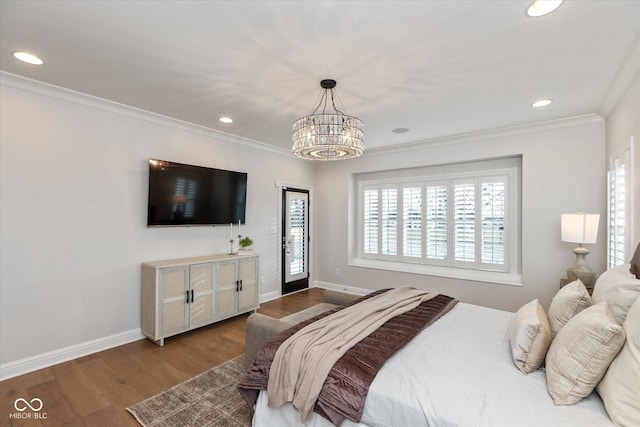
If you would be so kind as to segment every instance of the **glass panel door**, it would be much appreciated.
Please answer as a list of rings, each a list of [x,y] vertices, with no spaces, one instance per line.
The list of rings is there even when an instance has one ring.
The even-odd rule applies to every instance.
[[[309,230],[309,192],[305,190],[289,189],[283,189],[283,211],[282,262],[283,272],[282,295],[302,289],[308,288]]]

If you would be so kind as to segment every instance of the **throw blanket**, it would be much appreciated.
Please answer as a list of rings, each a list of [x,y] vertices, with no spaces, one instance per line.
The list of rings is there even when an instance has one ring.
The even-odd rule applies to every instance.
[[[290,401],[301,413],[301,422],[305,424],[315,405],[317,398],[330,370],[338,359],[349,349],[389,320],[416,307],[421,303],[439,295],[434,292],[421,291],[407,287],[401,287],[363,301],[359,305],[349,307],[317,321],[305,327],[286,340],[278,349],[271,366],[268,385],[269,407],[276,408]]]
[[[401,348],[423,329],[434,322],[449,311],[458,301],[445,295],[437,295],[414,308],[389,320],[372,333],[353,346],[334,364],[325,380],[313,410],[338,426],[347,418],[358,423],[361,417],[369,386],[386,360]],[[254,407],[258,391],[267,389],[272,362],[280,345],[295,333],[313,322],[344,309],[338,308],[322,314],[301,323],[283,332],[264,345],[239,386],[239,390],[252,409]],[[354,302],[352,306],[359,302],[388,291],[383,290],[374,292]]]

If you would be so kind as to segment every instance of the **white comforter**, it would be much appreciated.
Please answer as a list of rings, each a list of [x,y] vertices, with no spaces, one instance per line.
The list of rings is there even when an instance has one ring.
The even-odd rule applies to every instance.
[[[493,427],[534,426],[613,426],[598,395],[594,393],[574,406],[555,406],[546,389],[546,378],[543,369],[524,376],[513,364],[509,342],[504,336],[512,313],[463,303],[458,303],[449,313],[425,330],[386,362],[371,385],[360,425],[346,420],[342,427],[368,426],[379,427],[429,426],[435,427],[458,426],[489,426]],[[253,427],[300,426],[299,414],[290,404],[277,409],[268,408],[266,393],[261,392],[257,402]],[[314,413],[307,427],[331,427],[330,422]]]

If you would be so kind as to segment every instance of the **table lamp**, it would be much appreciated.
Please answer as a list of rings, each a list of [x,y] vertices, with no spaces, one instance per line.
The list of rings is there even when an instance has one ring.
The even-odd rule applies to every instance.
[[[585,244],[596,244],[600,214],[584,214],[581,210],[576,213],[561,215],[561,241],[578,243],[578,247],[572,250],[576,257],[576,263],[571,268],[567,269],[567,277],[570,282],[580,279],[587,289],[592,289],[595,283],[596,274],[587,264],[585,256],[591,252],[582,246]]]

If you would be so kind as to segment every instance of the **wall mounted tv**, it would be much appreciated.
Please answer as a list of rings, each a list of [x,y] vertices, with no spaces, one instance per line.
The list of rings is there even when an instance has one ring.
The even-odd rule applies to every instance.
[[[247,179],[247,173],[216,169],[205,167],[183,164],[149,158],[149,181],[147,226],[171,226],[212,225],[245,222]]]

